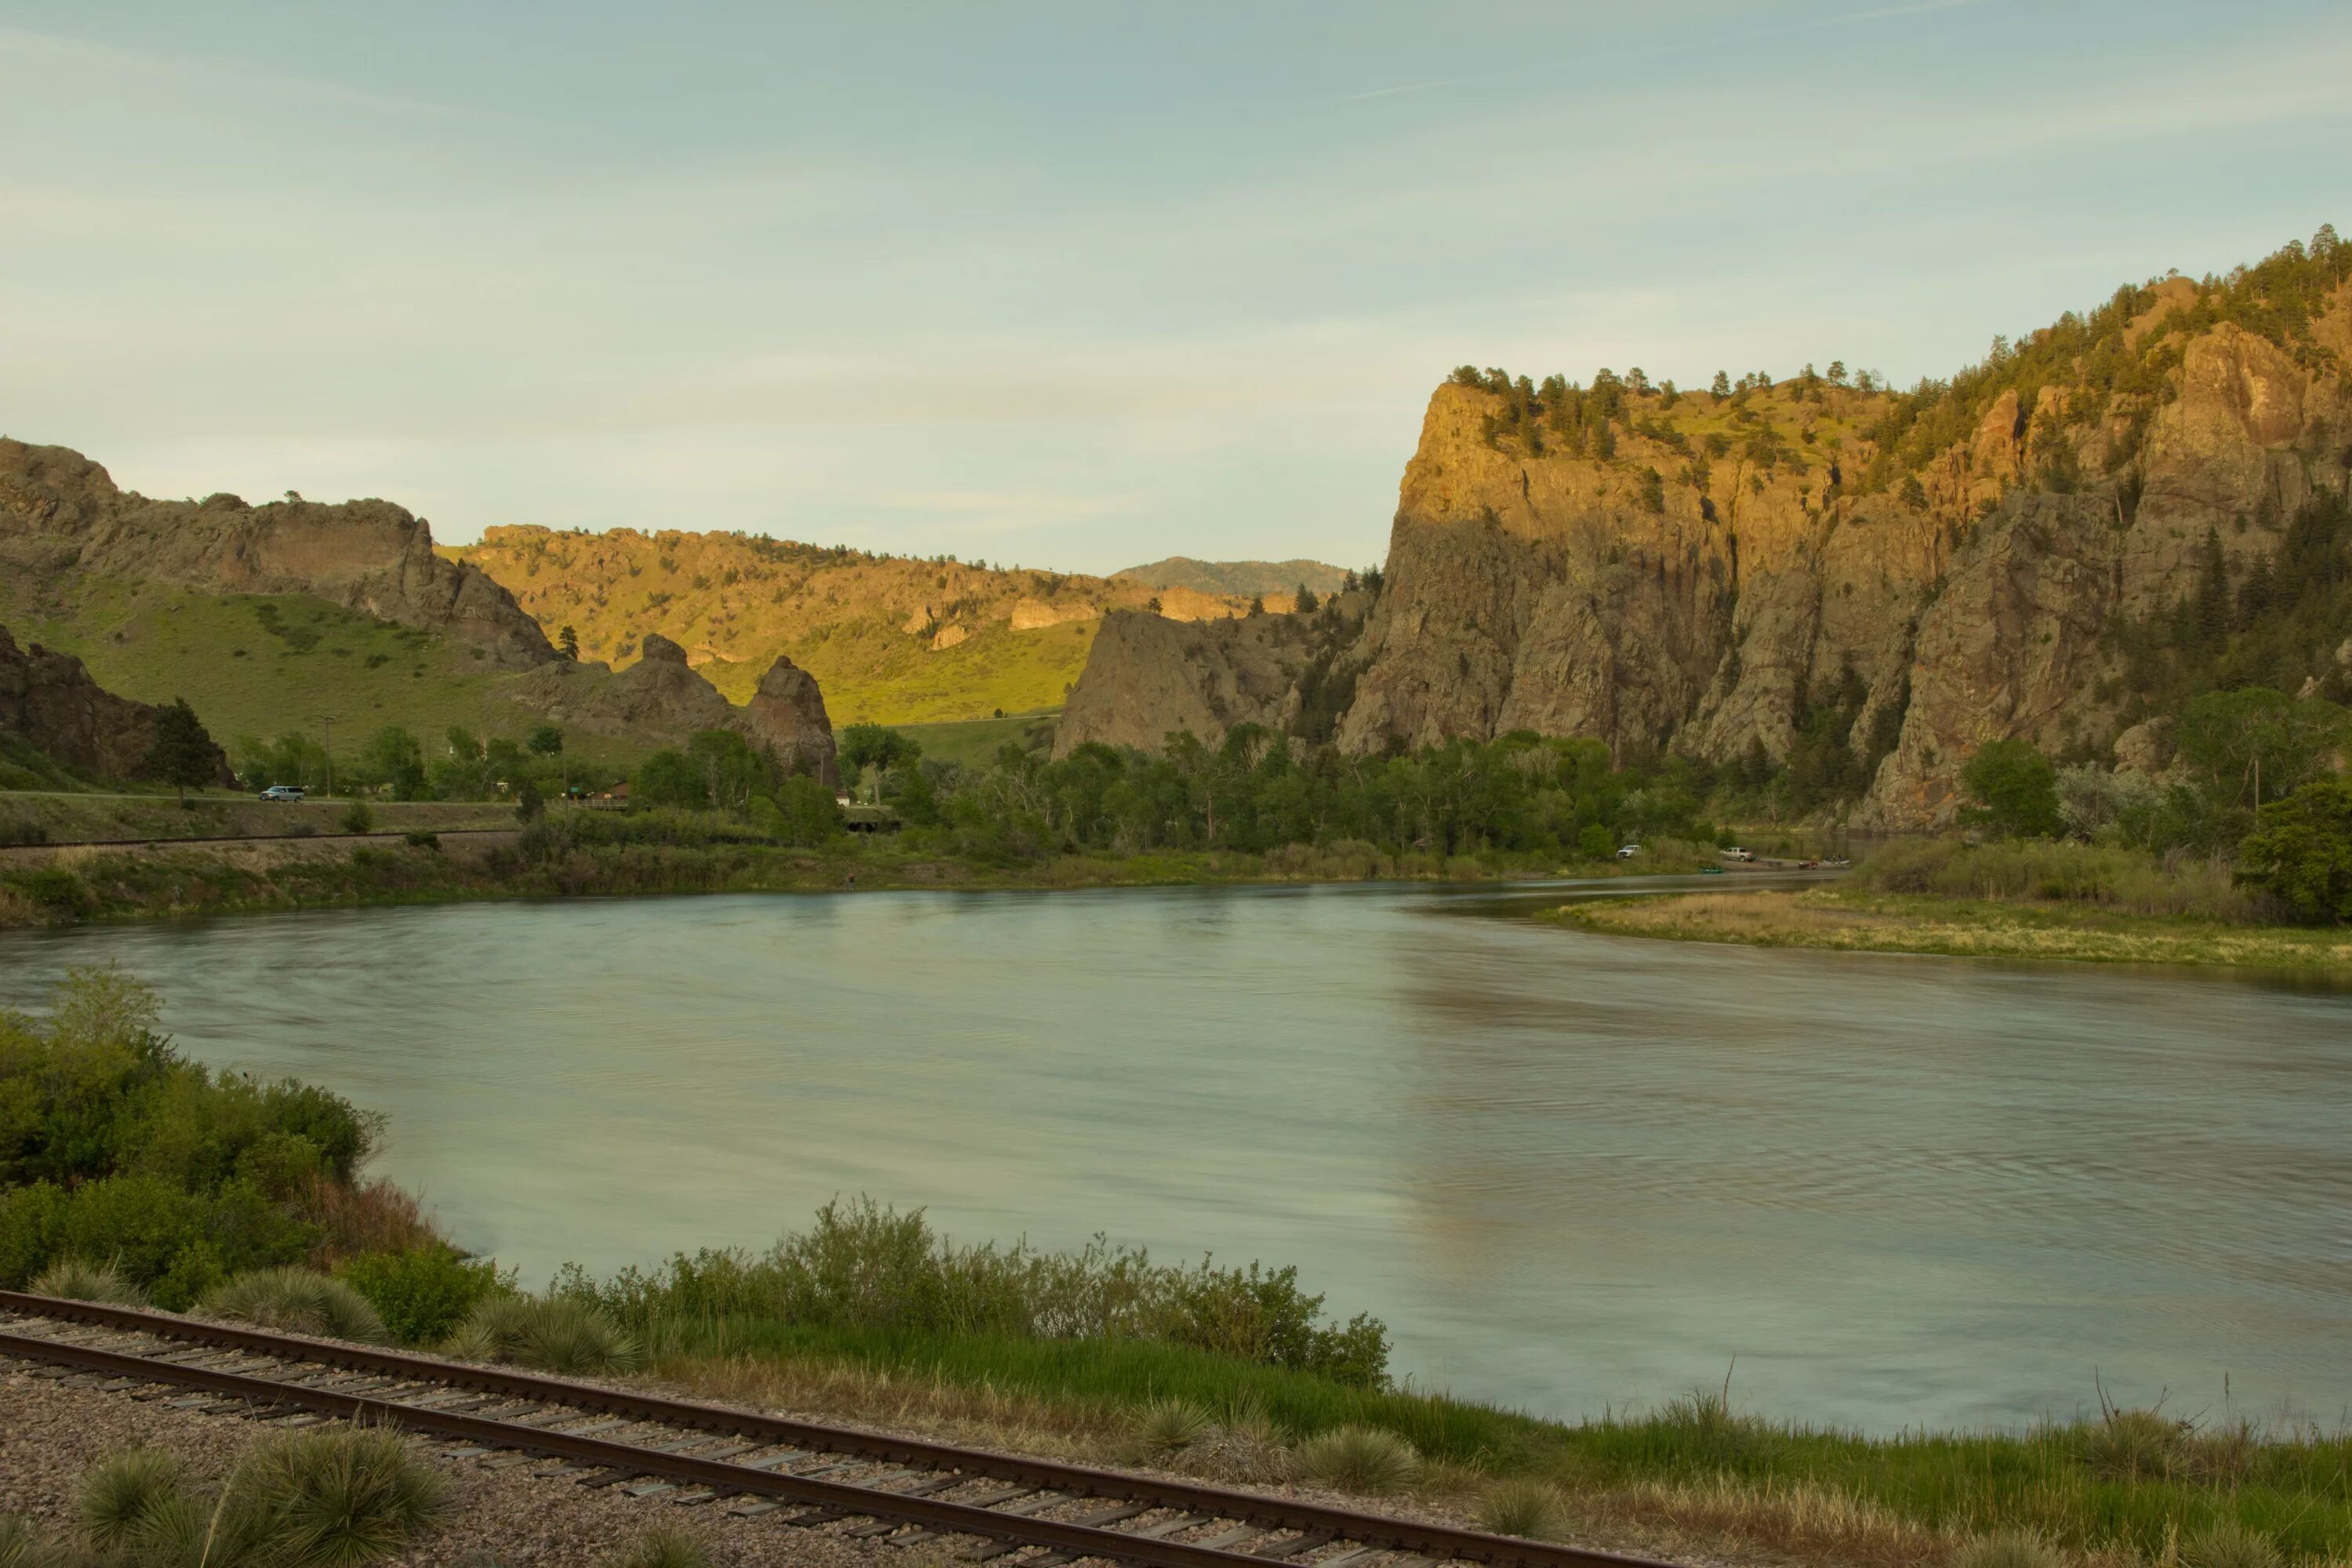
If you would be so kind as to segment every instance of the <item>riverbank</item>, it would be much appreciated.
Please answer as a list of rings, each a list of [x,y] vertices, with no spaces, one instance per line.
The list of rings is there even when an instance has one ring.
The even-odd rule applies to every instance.
[[[995,862],[911,851],[893,839],[841,838],[819,848],[796,848],[711,832],[662,836],[618,815],[583,814],[577,820],[519,829],[342,837],[257,838],[238,842],[18,848],[0,853],[0,928],[417,903],[702,893],[816,892],[917,889],[969,890],[1381,880],[1465,881],[1650,874],[1684,868],[1683,859],[1560,864],[1522,856],[1386,853],[1370,845],[1290,846],[1260,855],[1213,850],[1119,855],[1070,854]]]
[[[1727,891],[1565,906],[1542,917],[1585,931],[1683,941],[1936,955],[2256,968],[2352,976],[2352,931],[2240,925],[2186,917],[2134,915],[2061,905],[1883,894],[1838,887],[1799,891]]]

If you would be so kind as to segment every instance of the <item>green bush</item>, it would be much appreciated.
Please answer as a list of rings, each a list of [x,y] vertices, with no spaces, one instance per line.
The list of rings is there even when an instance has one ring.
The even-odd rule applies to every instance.
[[[2019,739],[1988,742],[1972,755],[1960,770],[1960,785],[1977,805],[1965,818],[2004,837],[2024,838],[2056,837],[2063,830],[2054,766],[2034,746]]]
[[[94,898],[79,876],[68,868],[51,867],[16,871],[0,879],[35,903],[58,913],[83,914],[95,907]]]
[[[1301,1291],[1293,1268],[1157,1265],[1141,1250],[1118,1247],[1100,1237],[1075,1253],[1049,1253],[1022,1244],[961,1247],[933,1232],[921,1210],[899,1211],[864,1199],[824,1205],[808,1231],[785,1236],[764,1255],[707,1249],[648,1271],[631,1268],[603,1283],[572,1268],[559,1277],[558,1293],[601,1305],[623,1323],[652,1337],[665,1321],[740,1314],[821,1328],[871,1328],[927,1334],[972,1334],[1039,1339],[1146,1339],[1206,1350],[1373,1388],[1386,1383],[1386,1327],[1366,1315],[1335,1326],[1321,1321],[1323,1297]]]
[[[0,1289],[25,1289],[61,1247],[68,1198],[55,1184],[41,1182],[12,1189],[0,1189]]]
[[[446,1249],[428,1249],[394,1254],[370,1254],[343,1264],[338,1275],[372,1305],[394,1340],[410,1344],[436,1344],[448,1336],[482,1300],[501,1289],[495,1268],[489,1261],[467,1259]]]
[[[352,800],[337,819],[338,831],[347,835],[364,835],[373,832],[374,825],[373,816],[368,805],[363,801]]]
[[[2267,812],[2262,828],[2245,838],[2241,848],[2243,879],[2273,894],[2296,921],[2315,924],[2352,922],[2352,780],[2339,778],[2306,784]]]
[[[404,836],[404,841],[408,847],[437,851],[440,847],[437,832],[419,829],[408,831]]]

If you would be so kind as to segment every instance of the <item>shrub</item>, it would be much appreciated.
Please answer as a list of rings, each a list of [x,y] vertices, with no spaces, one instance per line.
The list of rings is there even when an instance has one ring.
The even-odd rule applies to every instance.
[[[47,867],[11,873],[5,880],[30,901],[54,913],[82,914],[95,907],[95,900],[79,875],[67,868]]]
[[[1537,1479],[1515,1476],[1494,1481],[1483,1489],[1475,1502],[1475,1514],[1481,1528],[1493,1533],[1542,1541],[1558,1539],[1564,1518],[1564,1502],[1557,1488]]]
[[[371,1343],[384,1343],[390,1337],[383,1320],[364,1296],[345,1282],[305,1268],[283,1266],[244,1273],[206,1293],[201,1303],[205,1313],[277,1331]]]
[[[147,1306],[146,1295],[110,1265],[94,1265],[68,1256],[54,1261],[30,1283],[33,1293],[62,1299],[131,1307]]]
[[[68,1200],[60,1188],[47,1181],[12,1189],[0,1189],[0,1288],[14,1289],[25,1288],[61,1245]]]
[[[1977,805],[1969,819],[2007,837],[2055,837],[2063,829],[2053,764],[2028,742],[2002,739],[1981,746],[1961,768],[1959,783]]]
[[[437,833],[430,830],[410,830],[404,836],[404,841],[408,847],[436,851],[439,851],[440,844]]]
[[[460,1359],[520,1364],[559,1374],[574,1375],[633,1370],[643,1360],[639,1342],[603,1310],[587,1302],[565,1297],[537,1298],[498,1293],[479,1300],[444,1348]]]
[[[1375,1495],[1394,1492],[1411,1484],[1420,1472],[1420,1457],[1410,1443],[1391,1431],[1358,1426],[1343,1426],[1330,1429],[1300,1444],[1293,1452],[1293,1468],[1300,1477],[1343,1489]]]
[[[337,827],[340,832],[348,835],[364,835],[372,832],[374,825],[373,813],[364,802],[353,799],[338,817]]]
[[[2274,895],[2295,920],[2315,924],[2352,922],[2352,780],[2337,779],[2305,785],[2271,810],[2261,830],[2247,837],[2241,847],[2244,880]]]
[[[340,1277],[373,1306],[394,1338],[406,1344],[436,1343],[448,1336],[483,1298],[500,1289],[494,1266],[486,1260],[467,1259],[442,1247],[398,1253],[365,1255],[352,1259],[339,1270]]]
[[[602,1568],[711,1568],[711,1559],[698,1541],[689,1533],[668,1527],[656,1527],[645,1532],[622,1552],[604,1560]]]
[[[1951,1558],[1951,1568],[2065,1568],[2066,1557],[2042,1536],[2028,1531],[2010,1530],[1978,1537],[1960,1548]]]
[[[151,1283],[165,1274],[184,1249],[206,1240],[206,1202],[163,1178],[148,1175],[117,1175],[84,1184],[68,1198],[60,1241],[66,1252],[87,1258],[104,1258],[132,1280]]]

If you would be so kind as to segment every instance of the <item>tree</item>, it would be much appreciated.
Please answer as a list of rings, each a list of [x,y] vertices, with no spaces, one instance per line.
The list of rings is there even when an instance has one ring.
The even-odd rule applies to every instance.
[[[1847,367],[1842,360],[1833,360],[1828,368],[1827,378],[1832,385],[1844,386],[1848,382],[1848,374]]]
[[[1303,615],[1315,613],[1319,608],[1319,601],[1311,589],[1302,582],[1296,590],[1296,605],[1297,612]]]
[[[157,779],[176,787],[181,805],[185,806],[187,789],[205,785],[215,775],[217,750],[210,735],[184,698],[157,709],[154,732],[147,758],[148,771]]]
[[[558,650],[565,658],[577,661],[579,656],[579,642],[576,629],[567,623],[560,628],[557,645]]]
[[[1719,369],[1714,376],[1710,390],[1712,395],[1719,399],[1727,398],[1731,395],[1730,381],[1727,372]]]
[[[1265,613],[1262,596],[1254,595],[1247,608],[1247,615],[1254,616]]]
[[[630,803],[633,806],[704,809],[709,803],[708,780],[702,769],[684,753],[673,749],[660,750],[646,757],[630,779]]]
[[[2339,777],[2305,785],[2271,812],[2263,829],[2243,839],[2240,850],[2241,879],[2273,893],[2295,919],[2314,924],[2352,922],[2352,780]]]
[[[2325,756],[2347,733],[2347,715],[2338,706],[2316,698],[2298,701],[2268,688],[2250,687],[2232,691],[2204,693],[2186,705],[2175,728],[2176,751],[2202,775],[2207,798],[2218,806],[2252,805],[2258,811],[2264,800],[2276,797],[2310,779]]]
[[[362,748],[358,761],[361,776],[390,786],[397,800],[421,799],[426,792],[426,773],[418,739],[401,726],[386,725],[374,731]]]
[[[1978,806],[1963,818],[2008,837],[2056,837],[2063,829],[2053,765],[2033,746],[2024,740],[2000,740],[1982,745],[1961,769],[1960,784]]]
[[[544,723],[532,728],[525,742],[527,751],[536,756],[551,756],[562,754],[564,747],[563,731],[560,727],[551,723]]]
[[[518,821],[527,825],[541,820],[545,815],[544,798],[535,780],[526,775],[516,788],[514,811]]]
[[[687,755],[701,770],[707,784],[709,798],[723,810],[745,809],[754,795],[770,782],[766,762],[752,750],[745,737],[733,730],[713,729],[697,732],[690,740]]]
[[[1644,467],[1642,477],[1640,498],[1644,509],[1653,513],[1664,513],[1664,481],[1659,470],[1653,466]]]
[[[876,724],[860,724],[845,727],[837,737],[837,760],[849,770],[852,778],[862,778],[869,767],[876,772],[875,795],[878,805],[881,774],[902,763],[919,759],[921,747],[897,730]]]

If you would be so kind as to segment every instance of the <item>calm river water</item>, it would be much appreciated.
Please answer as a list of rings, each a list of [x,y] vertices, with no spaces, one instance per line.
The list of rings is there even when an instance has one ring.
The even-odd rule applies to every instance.
[[[2093,1405],[2095,1373],[2112,1395],[2196,1409],[2297,1410],[2335,1420],[2352,1396],[2352,995],[2200,976],[1720,948],[1571,934],[1508,917],[1563,895],[1377,887],[740,897],[381,910],[89,930],[0,941],[0,1004],[32,1005],[67,965],[114,960],[163,990],[168,1026],[198,1058],[320,1081],[391,1117],[382,1172],[424,1191],[458,1237],[542,1279],[567,1258],[604,1269],[708,1244],[761,1245],[836,1193],[927,1206],[951,1235],[1075,1244],[1098,1229],[1161,1252],[1293,1262],[1342,1315],[1369,1309],[1392,1325],[1398,1367],[1423,1384],[1563,1415],[1660,1400],[1735,1372],[1734,1398],[1763,1412],[1875,1429],[2019,1423]]]

